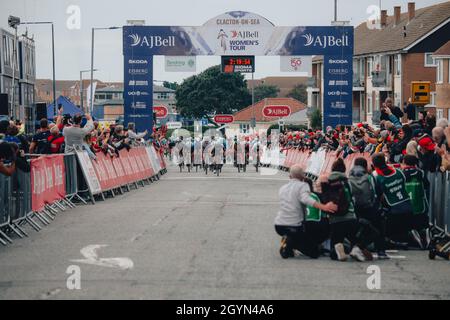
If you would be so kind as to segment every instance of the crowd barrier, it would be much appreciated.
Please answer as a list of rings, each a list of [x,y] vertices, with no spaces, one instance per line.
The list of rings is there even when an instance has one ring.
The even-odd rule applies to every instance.
[[[78,204],[87,204],[87,200],[95,203],[95,197],[105,200],[109,193],[114,196],[131,190],[133,186],[137,189],[140,185],[144,186],[159,180],[161,175],[166,172],[166,167],[163,157],[151,146],[142,146],[120,151],[118,156],[112,157],[99,152],[94,160],[90,158],[86,151],[78,149],[72,154],[44,155],[29,155],[30,172],[24,172],[19,169],[10,177],[0,174],[0,244],[12,243],[11,234],[15,234],[21,238],[28,236],[22,226],[27,223],[37,231],[54,220],[57,213],[74,207]]]
[[[268,150],[262,161],[262,165],[270,165],[282,169],[287,170],[295,164],[302,164],[306,168],[306,172],[310,177],[315,178],[330,174],[332,165],[339,155],[334,151],[327,152],[320,150],[317,152],[303,151],[296,149],[289,149],[280,152],[281,156],[276,155],[283,161],[273,161],[274,150]],[[429,214],[431,223],[443,229],[448,232],[450,225],[450,172],[444,172],[428,173],[428,179],[430,183],[430,190],[429,197],[430,209]],[[369,167],[371,164],[371,155],[368,153],[353,153],[344,158],[345,163],[348,175],[353,165],[355,159],[359,157],[363,157],[368,161]]]

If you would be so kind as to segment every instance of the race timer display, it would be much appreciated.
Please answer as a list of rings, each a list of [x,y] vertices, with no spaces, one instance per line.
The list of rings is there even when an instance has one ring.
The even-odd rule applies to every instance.
[[[255,72],[255,56],[222,56],[222,72],[227,73],[233,73],[237,72],[244,73],[251,73]]]

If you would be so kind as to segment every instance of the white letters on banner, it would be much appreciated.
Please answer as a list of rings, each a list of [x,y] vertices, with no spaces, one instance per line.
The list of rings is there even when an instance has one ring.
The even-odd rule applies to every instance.
[[[90,190],[92,194],[98,194],[102,192],[101,186],[99,181],[98,179],[90,158],[87,152],[86,151],[76,150],[76,154],[80,165],[88,185],[89,189]]]

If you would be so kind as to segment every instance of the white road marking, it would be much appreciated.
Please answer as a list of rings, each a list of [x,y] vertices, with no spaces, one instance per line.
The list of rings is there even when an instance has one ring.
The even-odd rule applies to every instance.
[[[71,262],[88,264],[93,265],[112,268],[119,268],[123,270],[128,270],[133,268],[134,264],[132,260],[128,258],[122,258],[124,257],[116,258],[99,258],[97,252],[101,248],[107,247],[107,245],[89,245],[80,250],[81,255],[86,259],[71,260]]]

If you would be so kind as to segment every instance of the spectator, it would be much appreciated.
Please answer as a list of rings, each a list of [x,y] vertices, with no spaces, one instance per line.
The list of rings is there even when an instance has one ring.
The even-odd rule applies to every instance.
[[[32,154],[46,154],[50,153],[50,150],[48,140],[49,135],[50,137],[50,132],[48,128],[48,120],[46,119],[41,119],[40,122],[40,128],[38,133],[33,136],[29,151]]]
[[[60,134],[59,126],[55,125],[50,129],[51,134],[48,138],[48,142],[50,146],[50,153],[53,154],[63,153],[64,152],[63,148],[64,144],[64,136]]]
[[[349,176],[349,181],[355,201],[355,209],[362,236],[366,238],[367,243],[374,241],[376,250],[377,250],[379,259],[389,259],[385,251],[384,230],[383,219],[381,213],[381,203],[378,195],[380,192],[376,188],[375,178],[368,173],[368,164],[366,158],[356,158],[354,162],[354,166],[351,170]]]
[[[426,230],[429,226],[429,219],[428,212],[429,208],[427,196],[429,187],[429,183],[423,171],[418,168],[418,159],[410,154],[404,157],[402,168],[406,179],[406,190],[410,197],[412,206],[412,211],[413,215],[411,219],[411,227],[412,231],[411,233],[414,239],[423,250],[427,247]]]
[[[416,157],[418,157],[418,145],[416,141],[414,140],[410,140],[412,141],[409,141],[406,147],[406,155],[412,155]]]
[[[374,176],[376,181],[377,189],[380,190],[380,196],[382,200],[382,205],[385,212],[386,220],[386,235],[389,237],[395,237],[409,232],[411,228],[412,212],[411,200],[410,199],[406,189],[406,179],[404,175],[400,170],[387,165],[384,154],[379,153],[372,156],[372,162],[375,169]]]
[[[133,143],[143,138],[147,135],[148,131],[146,130],[145,132],[138,134],[135,131],[135,124],[131,122],[128,124],[127,136],[131,143]]]
[[[93,122],[91,116],[88,114],[86,114],[87,124],[81,129],[81,123],[83,118],[80,114],[76,114],[73,119],[73,125],[71,126],[64,127],[63,131],[63,135],[65,138],[65,153],[70,153],[74,151],[76,146],[80,146],[81,147],[84,143],[84,139],[94,128]]]
[[[11,176],[15,171],[15,154],[11,144],[10,144],[6,142],[1,142],[0,145],[0,174],[6,175],[7,176]]]
[[[9,121],[5,120],[1,120],[0,123],[0,143],[4,141],[7,131],[8,128],[10,124]]]
[[[448,120],[446,118],[442,118],[438,120],[437,119],[436,126],[437,127],[441,127],[445,130],[449,125]]]
[[[398,107],[393,106],[392,98],[386,98],[382,108],[381,109],[381,113],[380,120],[392,121],[389,116],[391,113],[397,120],[397,121],[401,122],[402,116],[403,118],[404,114],[400,108]]]
[[[279,192],[280,202],[280,210],[275,220],[275,230],[282,238],[280,254],[284,259],[295,256],[293,250],[296,249],[307,254],[311,254],[310,242],[306,237],[303,231],[302,223],[303,223],[305,214],[303,205],[311,206],[327,212],[336,212],[336,205],[330,202],[324,205],[318,202],[311,197],[311,192],[309,184],[305,181],[305,175],[303,169],[298,165],[294,165],[290,170],[290,182],[282,187]]]
[[[405,109],[404,110],[406,111],[407,117],[409,121],[415,121],[416,119],[416,109],[412,102],[411,98],[409,98]]]
[[[425,134],[419,138],[418,142],[419,148],[418,147],[419,152],[418,153],[420,162],[420,166],[422,170],[426,173],[431,172],[435,172],[439,169],[441,162],[441,158],[437,152],[436,144],[433,141],[431,137]]]
[[[324,202],[332,201],[337,204],[337,209],[335,213],[329,213],[330,229],[331,245],[334,250],[331,255],[333,259],[335,258],[340,261],[346,261],[348,257],[345,251],[344,244],[345,239],[350,241],[352,248],[350,256],[356,260],[361,261],[371,260],[372,256],[357,236],[359,227],[357,221],[355,211],[354,201],[351,187],[345,174],[346,168],[342,158],[338,158],[332,165],[332,171],[327,180],[321,183],[322,193],[322,198]]]

